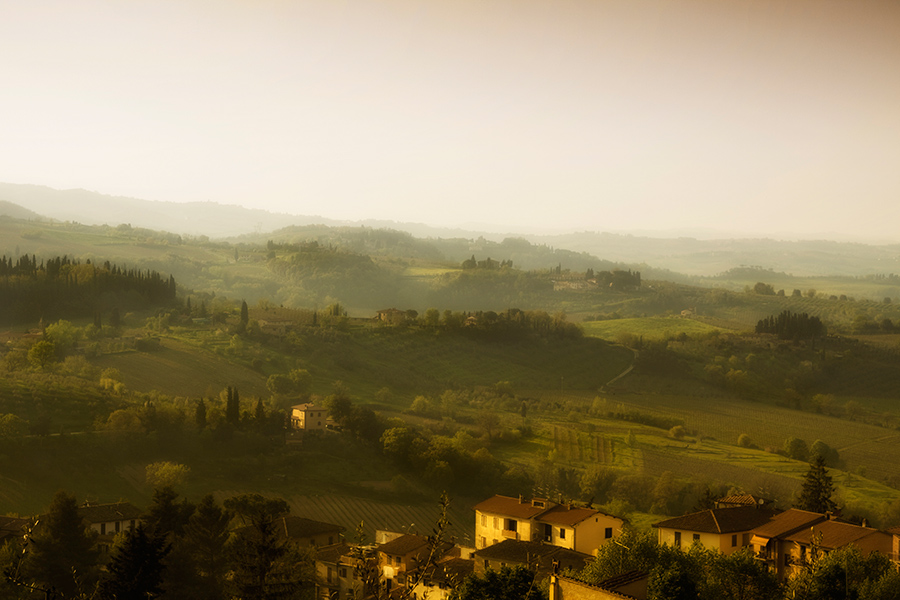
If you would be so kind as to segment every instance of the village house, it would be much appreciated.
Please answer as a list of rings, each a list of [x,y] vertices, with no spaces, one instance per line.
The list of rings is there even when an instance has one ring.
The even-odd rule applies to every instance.
[[[590,508],[578,507],[568,504],[558,504],[545,499],[535,498],[529,501],[498,495],[481,502],[474,507],[476,514],[476,548],[481,549],[504,540],[525,541],[537,541],[589,554],[618,534],[625,522],[621,519]]]
[[[687,549],[694,543],[699,543],[708,549],[720,551],[726,555],[751,545],[752,530],[767,523],[776,514],[774,510],[756,504],[704,510],[665,520],[652,525],[657,531],[659,544]]]
[[[128,502],[123,502],[103,504],[93,504],[87,502],[78,507],[78,514],[89,526],[92,530],[103,536],[112,536],[124,530],[133,528],[140,519],[142,511]]]
[[[887,533],[892,534],[892,548],[890,556],[891,561],[900,568],[900,526],[898,526],[887,530]]]
[[[328,412],[326,408],[321,406],[316,406],[310,403],[305,403],[292,406],[290,422],[292,429],[302,431],[325,430],[327,422]]]
[[[299,546],[319,547],[332,545],[337,543],[341,540],[341,536],[345,529],[343,526],[296,516],[286,516],[278,519],[277,524],[277,535],[286,539]]]
[[[776,573],[780,579],[786,578],[803,568],[811,557],[814,545],[818,550],[826,552],[852,544],[866,556],[875,551],[890,557],[893,548],[894,540],[891,534],[878,530],[837,520],[831,515],[826,515],[795,509],[791,509],[773,518],[770,522],[754,530],[752,542],[759,558],[767,563]]]
[[[358,597],[362,587],[361,579],[356,575],[360,560],[355,553],[354,547],[344,542],[321,547],[316,551],[316,597],[321,600],[340,600]]]
[[[430,600],[447,600],[466,577],[474,572],[474,559],[468,558],[451,556],[427,568],[425,574],[413,589],[413,598],[420,598]]]
[[[114,536],[123,531],[134,528],[141,519],[142,511],[128,502],[124,502],[101,504],[94,504],[86,502],[78,508],[78,514],[89,527],[98,534],[97,543],[98,548],[102,554],[107,554],[112,546]]]
[[[445,542],[433,550],[428,537],[415,534],[403,534],[378,547],[379,567],[388,590],[392,589],[395,585],[409,585],[407,575],[426,565],[431,561],[437,562],[445,557],[455,545],[450,542]]]

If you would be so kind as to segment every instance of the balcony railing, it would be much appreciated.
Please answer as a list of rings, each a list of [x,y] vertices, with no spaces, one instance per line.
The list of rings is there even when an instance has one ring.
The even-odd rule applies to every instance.
[[[503,530],[502,532],[502,536],[507,539],[510,539],[518,541],[519,537],[517,531],[509,530]]]

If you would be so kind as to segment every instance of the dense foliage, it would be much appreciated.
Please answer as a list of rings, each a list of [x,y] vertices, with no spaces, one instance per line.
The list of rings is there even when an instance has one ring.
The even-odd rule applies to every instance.
[[[166,278],[158,272],[147,270],[123,269],[107,261],[100,267],[88,260],[84,262],[64,256],[52,258],[39,262],[35,256],[22,255],[16,260],[4,256],[0,257],[0,315],[0,322],[7,324],[41,320],[55,320],[61,317],[87,317],[117,309],[127,309],[169,304],[175,300],[176,286],[173,276]]]

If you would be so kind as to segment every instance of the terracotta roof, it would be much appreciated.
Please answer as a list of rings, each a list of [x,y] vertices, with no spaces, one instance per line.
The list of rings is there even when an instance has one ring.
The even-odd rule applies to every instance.
[[[295,410],[308,411],[314,411],[312,410],[321,411],[327,411],[327,408],[320,406],[316,406],[309,403],[305,403],[303,404],[293,405],[291,408]]]
[[[428,546],[429,542],[428,537],[414,534],[404,534],[397,538],[378,547],[379,552],[395,555],[405,555]]]
[[[141,517],[142,511],[127,501],[118,503],[100,504],[93,505],[85,504],[77,508],[79,516],[92,524],[106,523],[115,521],[136,520]]]
[[[762,505],[771,503],[771,501],[748,494],[733,494],[719,499],[715,502],[718,504],[737,505]]]
[[[653,524],[652,527],[720,534],[747,531],[757,528],[770,521],[775,513],[771,510],[760,508],[753,506],[742,506],[727,508],[709,509],[670,519]]]
[[[295,516],[287,516],[279,519],[279,534],[283,534],[287,537],[292,539],[313,537],[321,534],[332,533],[340,534],[346,529],[342,526],[338,525]]]
[[[537,520],[544,522],[561,525],[573,526],[592,517],[599,515],[606,516],[610,516],[596,510],[582,507],[571,507],[567,505],[557,505],[540,515]]]
[[[772,517],[768,522],[755,528],[753,532],[755,536],[766,538],[774,538],[789,535],[803,528],[807,528],[814,524],[827,520],[825,515],[797,509],[790,509]]]
[[[553,561],[558,561],[561,569],[570,568],[581,570],[593,556],[557,546],[537,542],[510,540],[504,540],[498,543],[476,551],[473,555],[479,559],[485,559],[525,565],[532,565],[537,563],[539,570],[550,570]]]
[[[468,575],[474,572],[474,560],[456,557],[442,561],[428,568],[425,579],[428,585],[433,585],[443,583],[459,583]]]
[[[836,521],[828,520],[814,525],[808,528],[801,529],[785,538],[786,540],[809,545],[812,540],[813,535],[821,534],[821,546],[826,549],[835,549],[850,544],[858,544],[865,538],[873,535],[877,537],[871,541],[877,544],[881,542],[890,548],[891,538],[889,534],[873,529]],[[878,536],[883,536],[884,540],[877,540]]]
[[[342,557],[351,554],[353,547],[349,544],[343,542],[335,544],[319,547],[316,552],[316,560],[319,561],[329,563],[338,563]]]
[[[610,588],[605,587],[603,584],[592,584],[568,577],[557,575],[557,579],[564,585],[588,588],[584,592],[586,597],[592,597],[590,590],[596,590],[601,591],[605,597],[618,598],[625,600],[637,600],[632,596],[628,595]],[[647,577],[646,572],[642,576]]]
[[[555,503],[545,500],[536,499],[529,501],[498,495],[496,495],[475,505],[474,508],[477,511],[522,519],[528,519],[533,518],[548,510],[548,508],[555,506]],[[535,506],[534,503],[540,503],[540,506]]]
[[[648,578],[649,574],[645,571],[634,570],[616,576],[603,581],[598,584],[599,587],[605,588],[611,590]]]
[[[893,527],[886,530],[888,534],[889,533],[895,535],[900,535],[900,526],[895,526],[897,527]]]

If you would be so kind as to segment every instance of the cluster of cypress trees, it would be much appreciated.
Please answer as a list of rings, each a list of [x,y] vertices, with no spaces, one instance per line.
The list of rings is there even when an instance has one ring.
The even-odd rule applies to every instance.
[[[826,328],[820,319],[815,316],[811,316],[806,313],[793,313],[786,310],[776,316],[773,315],[760,320],[756,326],[755,333],[765,333],[776,334],[781,339],[799,339],[825,336]]]
[[[158,272],[150,270],[123,269],[107,261],[101,266],[93,264],[89,259],[84,262],[64,255],[40,261],[33,255],[24,255],[16,259],[3,255],[0,259],[0,321],[11,323],[32,321],[42,318],[50,320],[66,317],[76,317],[92,315],[103,309],[118,306],[129,308],[145,305],[167,304],[175,299],[176,287],[174,276],[165,277]]]

